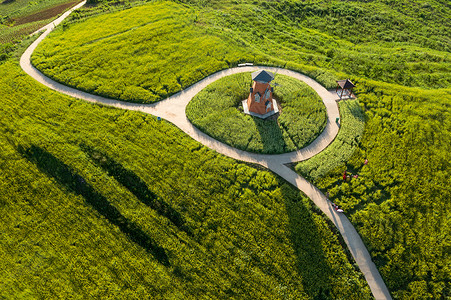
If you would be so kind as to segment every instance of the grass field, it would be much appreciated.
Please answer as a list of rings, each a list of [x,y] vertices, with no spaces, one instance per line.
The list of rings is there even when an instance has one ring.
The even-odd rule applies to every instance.
[[[303,148],[313,141],[322,131],[325,127],[326,117],[325,107],[320,98],[315,91],[302,82],[287,76],[276,74],[273,82],[278,84],[274,91],[274,96],[282,108],[279,118],[275,120],[264,120],[244,114],[241,101],[247,99],[252,80],[251,73],[241,73],[225,77],[211,84],[193,98],[188,105],[186,111],[188,119],[197,127],[214,138],[237,148],[247,151],[261,153],[281,153],[293,151]]]
[[[187,87],[214,72],[251,59],[250,54],[246,55],[242,45],[230,39],[223,40],[211,34],[201,26],[197,25],[193,10],[170,2],[157,2],[157,3],[112,14],[102,15],[81,23],[77,23],[65,30],[61,28],[53,35],[64,38],[63,44],[57,39],[46,39],[33,56],[32,62],[46,74],[61,82],[86,91],[109,97],[130,101],[148,103],[158,101]],[[72,48],[80,45],[82,51],[67,58]],[[61,35],[67,32],[73,36],[67,40]],[[96,31],[88,30],[98,24],[102,24]],[[66,63],[74,67],[68,68]]]
[[[359,104],[358,100],[347,100],[339,102],[340,116],[340,129],[336,138],[325,150],[309,159],[296,164],[295,169],[297,172],[306,178],[313,181],[326,175],[333,170],[341,166],[348,161],[355,151],[359,144],[363,135],[365,118],[363,111]]]
[[[360,8],[356,8],[356,4],[328,1],[305,5],[298,1],[266,2],[242,1],[240,5],[227,0],[213,2],[183,1],[193,5],[184,6],[163,1],[111,14],[85,19],[82,12],[77,14],[72,25],[63,27],[42,43],[33,56],[33,63],[47,75],[61,82],[96,94],[128,101],[149,103],[160,100],[216,71],[244,62],[285,67],[302,72],[314,78],[328,88],[334,88],[336,79],[347,74],[410,86],[429,88],[442,88],[451,85],[451,59],[448,54],[450,40],[446,33],[446,26],[435,20],[428,20],[423,31],[436,32],[434,49],[424,48],[432,40],[426,41],[427,34],[416,30],[418,34],[406,37],[413,24],[412,16],[404,16],[406,25],[396,32],[384,24],[394,18],[400,23],[404,21],[400,12],[380,4],[359,2]],[[354,28],[356,23],[366,33],[346,35],[339,26]],[[373,15],[367,12],[379,9],[373,5],[382,5],[386,13],[376,22]],[[442,9],[437,8],[437,15],[448,21]],[[90,29],[98,24],[105,24],[95,32]],[[339,24],[325,30],[324,21],[328,24]],[[381,33],[385,39],[378,38]]]
[[[343,207],[351,220],[357,227],[395,298],[403,299],[414,297],[421,299],[439,299],[448,297],[450,293],[449,281],[451,260],[449,251],[451,227],[449,221],[450,209],[447,203],[450,198],[449,179],[450,166],[448,156],[450,150],[451,140],[449,133],[451,129],[450,114],[451,90],[427,91],[390,85],[382,85],[378,82],[367,82],[359,88],[359,100],[366,108],[365,117],[367,121],[364,135],[353,155],[346,165],[339,166],[325,176],[317,178],[314,182],[325,192],[329,192],[332,201]],[[345,170],[359,177],[343,183],[342,174]],[[363,164],[368,158],[368,164]]]
[[[338,183],[346,166],[337,166],[332,173],[314,181],[327,191],[334,189],[331,193],[332,199],[350,211],[352,220],[367,244],[373,257],[395,298],[441,298],[449,296],[450,258],[446,250],[450,243],[446,237],[451,228],[445,217],[450,214],[445,201],[449,198],[449,164],[444,156],[449,150],[449,90],[451,73],[450,58],[450,9],[441,1],[355,1],[351,2],[333,1],[244,1],[237,3],[230,1],[203,1],[187,0],[183,9],[188,11],[185,21],[192,20],[193,26],[221,39],[227,38],[230,49],[237,49],[237,56],[253,62],[285,67],[309,74],[327,87],[333,87],[333,79],[350,77],[358,86],[359,101],[363,106],[367,125],[363,136],[347,166],[350,172],[359,173],[364,160],[368,158],[373,172],[354,182],[364,181],[366,188]],[[80,78],[75,61],[66,62],[66,58],[80,56],[84,48],[68,42],[74,38],[88,34],[71,31],[81,25],[79,20],[50,38],[35,56],[42,55],[57,43],[71,47],[53,48],[54,65],[43,66],[45,60],[40,61],[42,70],[49,74],[54,70],[66,70],[65,81],[72,84]],[[101,72],[116,72],[118,77],[127,71],[108,67]],[[83,74],[85,79],[92,77],[93,72]],[[205,60],[207,51],[197,55]],[[132,23],[127,19],[123,19],[123,24]],[[148,77],[147,82],[157,82]],[[369,228],[379,228],[376,233]],[[312,173],[307,168],[303,172]]]
[[[84,19],[106,9],[99,7],[81,12],[46,41],[33,59],[45,73],[71,85],[131,101],[155,101],[181,88],[175,73],[188,84],[209,73],[242,61],[281,66],[308,74],[330,89],[336,78],[351,78],[357,85],[356,91],[366,119],[365,131],[347,165],[339,165],[322,177],[306,168],[302,172],[311,175],[317,185],[330,195],[331,199],[343,207],[364,240],[394,299],[448,299],[451,293],[449,200],[450,196],[450,134],[451,67],[450,6],[443,0],[357,1],[274,1],[182,0],[183,5],[160,2],[114,14]],[[121,118],[109,115],[104,118],[118,123],[112,126],[97,120],[100,108],[77,103],[80,112],[74,116],[58,104],[46,117],[38,113],[44,104],[34,109],[8,104],[2,122],[4,156],[17,158],[6,161],[2,164],[3,189],[13,194],[1,203],[10,203],[2,217],[9,218],[4,224],[21,219],[46,224],[50,209],[65,212],[57,203],[65,202],[90,210],[96,206],[83,201],[88,194],[101,201],[103,195],[116,206],[115,192],[102,190],[97,180],[112,180],[111,189],[119,184],[114,176],[119,164],[136,174],[151,187],[156,183],[145,176],[168,176],[167,189],[192,190],[189,181],[177,181],[175,174],[193,178],[191,171],[200,170],[198,190],[208,199],[223,199],[226,169],[213,169],[219,163],[215,159],[189,167],[198,157],[179,155],[189,147],[168,138],[178,135],[164,126],[159,137],[167,142],[166,149],[157,141],[147,143],[149,135],[136,136],[135,132],[124,133],[124,129],[141,127],[147,132],[154,130],[132,112]],[[8,272],[4,272],[4,293],[12,294],[55,291],[61,294],[70,289],[68,263],[46,264],[62,270],[45,273],[56,281],[39,290],[31,272],[13,272],[23,263],[25,270],[32,270],[36,247],[52,252],[54,248],[48,241],[42,246],[30,238],[32,225],[23,230],[8,228],[11,244],[2,248]],[[123,282],[140,283],[138,272],[130,271],[133,266],[146,266],[146,271],[151,272],[146,264],[135,265],[130,258],[122,267],[129,271],[117,272],[116,266],[100,266],[96,270],[111,270],[115,274],[132,274],[125,279],[104,271],[94,274],[78,269],[73,283],[98,293],[114,293]],[[3,80],[9,79],[9,88],[1,93],[13,97],[8,103],[20,103],[17,99],[46,100],[49,94],[36,98],[28,94],[18,97],[17,80],[13,65],[3,65]],[[174,287],[168,287],[169,278],[161,271],[161,289],[154,289],[156,294],[185,293],[195,296],[195,283],[188,287],[185,279],[174,280]],[[33,157],[39,155],[52,161],[72,179],[78,174],[89,183],[72,186],[53,171],[36,171],[43,166]],[[129,215],[121,208],[120,215],[113,209],[99,217],[112,219],[106,224],[114,229],[91,230],[116,237],[123,235],[118,222]],[[102,262],[89,234],[84,245],[91,257],[78,251],[81,266],[89,271],[93,262]],[[79,237],[78,230],[54,232],[62,220],[57,216],[36,233],[36,237],[60,236],[64,232]],[[161,263],[171,263],[172,256],[157,249],[168,247],[164,242],[145,239],[145,246],[160,256]],[[340,298],[322,290],[316,284],[316,288],[306,287],[299,294],[329,298]],[[154,37],[144,24],[153,21],[181,33],[155,31],[160,36]],[[213,211],[202,220],[215,227],[226,236],[221,219],[213,219],[220,213]],[[173,56],[178,46],[188,58],[193,52],[200,65],[191,65]],[[218,276],[205,273],[196,280],[208,278],[222,286],[232,287],[234,281],[221,282]],[[113,161],[111,169],[103,169],[95,159],[106,155],[105,161]],[[345,183],[340,179],[345,169],[359,177]],[[349,297],[344,290],[352,280],[342,280],[336,293]],[[243,287],[254,292],[268,291],[263,284]],[[142,92],[135,83],[151,85],[155,93]],[[100,291],[98,283],[103,280],[113,283],[108,291]],[[142,283],[134,292],[140,295],[153,284]],[[152,47],[144,42],[147,35],[160,42]],[[158,57],[158,63],[141,58],[129,62],[130,57],[141,57]],[[289,291],[290,286],[283,283],[271,291]],[[178,152],[169,161],[167,151],[175,146]],[[148,202],[170,212],[158,199]],[[54,202],[34,208],[41,198]],[[122,249],[129,249],[130,239],[124,237]],[[267,187],[279,192],[281,181]],[[234,219],[227,219],[226,226],[241,224]],[[192,45],[185,34],[201,40]],[[102,133],[110,127],[117,131],[109,136]],[[91,155],[85,152],[90,146],[99,151]],[[131,163],[135,157],[146,157],[141,163]],[[164,218],[172,228],[179,228],[168,217]],[[191,223],[186,216],[177,210],[186,221],[178,226]],[[156,12],[148,8],[167,4]],[[276,270],[294,270],[286,264]],[[69,215],[84,215],[76,210],[70,210]],[[125,257],[141,257],[123,251]],[[186,68],[171,69],[182,62]],[[255,172],[244,185],[258,177]],[[23,283],[22,289],[15,290],[17,282]],[[286,273],[277,273],[278,283]],[[93,46],[83,45],[86,41],[95,41]],[[20,118],[14,123],[5,116]],[[22,153],[18,155],[18,144],[23,145]],[[137,43],[125,43],[122,36]],[[159,49],[159,56],[147,49]],[[176,221],[179,214],[167,214]],[[23,249],[16,245],[18,240],[23,241]],[[83,125],[85,129],[75,128],[71,124]],[[209,249],[205,253],[222,254]],[[280,257],[275,249],[271,257]],[[76,139],[76,132],[86,137]],[[181,37],[187,42],[180,47]],[[100,191],[96,195],[90,185]],[[126,193],[134,187],[123,188]],[[103,246],[104,239],[96,239]],[[90,278],[82,282],[76,278]]]
[[[0,108],[1,185],[0,208],[0,257],[3,268],[0,277],[0,297],[45,298],[145,298],[150,297],[196,299],[211,298],[244,299],[267,298],[327,298],[370,299],[369,288],[344,251],[338,234],[305,196],[270,172],[255,169],[217,154],[194,141],[172,125],[145,114],[114,109],[90,104],[57,94],[40,85],[23,73],[15,62],[8,61],[0,65],[2,104]]]
[[[17,45],[23,38],[39,29],[50,22],[50,20],[76,4],[78,1],[58,0],[43,0],[36,2],[37,1],[19,0],[5,0],[0,5],[0,62],[8,58],[14,51]]]

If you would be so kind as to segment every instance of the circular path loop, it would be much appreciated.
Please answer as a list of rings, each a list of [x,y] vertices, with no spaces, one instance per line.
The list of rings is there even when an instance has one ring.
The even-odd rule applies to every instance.
[[[296,72],[280,68],[251,66],[232,68],[215,73],[186,89],[162,101],[152,104],[136,104],[110,99],[80,91],[58,83],[44,75],[32,65],[30,59],[31,55],[39,43],[74,10],[84,5],[87,1],[83,1],[46,26],[40,29],[45,31],[21,56],[20,65],[27,74],[51,89],[76,98],[95,103],[100,103],[106,105],[123,109],[139,111],[161,117],[171,122],[197,141],[221,154],[243,161],[260,164],[282,177],[303,192],[326,214],[339,230],[351,253],[368,283],[373,295],[377,299],[392,299],[386,286],[370,256],[361,238],[347,217],[342,213],[337,213],[321,191],[284,164],[307,159],[321,152],[333,141],[339,130],[335,120],[340,114],[336,103],[337,95],[327,90],[311,78]],[[199,92],[209,84],[223,77],[238,73],[255,71],[262,68],[280,74],[291,76],[306,83],[316,91],[322,99],[326,107],[328,119],[324,131],[308,146],[300,150],[283,154],[272,155],[251,153],[237,149],[216,140],[202,132],[191,124],[185,115],[185,109],[190,100]]]

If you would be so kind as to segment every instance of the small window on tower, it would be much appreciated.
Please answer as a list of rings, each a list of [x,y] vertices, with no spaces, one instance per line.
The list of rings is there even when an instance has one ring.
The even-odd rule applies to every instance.
[[[260,102],[260,95],[261,94],[257,93],[255,95],[255,100],[256,102]]]
[[[268,88],[265,93],[265,99],[269,99],[270,97],[270,91]]]

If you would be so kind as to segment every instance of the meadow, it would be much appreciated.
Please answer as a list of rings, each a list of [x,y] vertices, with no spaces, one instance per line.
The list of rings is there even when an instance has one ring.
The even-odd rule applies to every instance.
[[[294,151],[303,148],[313,141],[324,129],[326,121],[326,114],[325,107],[319,95],[305,83],[284,75],[276,74],[272,83],[275,87],[274,96],[281,107],[280,116],[276,119],[263,120],[259,118],[244,114],[241,102],[249,96],[249,88],[252,84],[251,73],[240,73],[225,77],[211,84],[199,93],[191,100],[186,109],[187,118],[197,127],[212,137],[236,148],[251,152],[264,153],[282,153]]]
[[[394,299],[447,299],[451,294],[449,199],[450,195],[450,78],[450,7],[442,0],[358,1],[274,1],[182,0],[182,5],[160,2],[110,15],[91,16],[108,10],[102,5],[81,11],[45,41],[32,60],[44,72],[65,83],[94,92],[114,97],[137,102],[153,102],[185,87],[177,81],[176,73],[187,85],[200,79],[198,67],[205,75],[241,62],[248,62],[285,67],[311,76],[328,88],[334,88],[334,80],[349,77],[358,85],[356,91],[366,122],[363,136],[345,150],[354,153],[345,164],[341,159],[316,176],[314,169],[319,163],[303,169],[324,192],[329,192],[332,200],[343,207],[365,242]],[[172,254],[159,248],[168,249],[163,237],[144,238],[146,251],[128,238],[119,221],[132,215],[121,207],[99,215],[105,224],[99,224],[96,203],[86,203],[83,197],[91,195],[103,204],[101,195],[116,205],[115,187],[131,197],[133,193],[98,163],[95,157],[103,157],[133,171],[150,187],[165,185],[165,189],[187,195],[188,201],[199,200],[192,195],[204,195],[204,211],[219,200],[230,201],[224,206],[217,206],[198,219],[211,226],[229,248],[210,240],[204,257],[212,253],[221,258],[218,262],[211,260],[215,272],[192,275],[199,283],[209,277],[211,283],[210,296],[226,298],[218,286],[232,287],[232,281],[221,281],[219,274],[232,268],[216,265],[227,261],[224,254],[233,251],[228,241],[236,242],[223,227],[246,226],[235,219],[218,217],[225,207],[261,208],[254,202],[236,202],[235,196],[224,200],[242,173],[229,174],[225,165],[236,165],[195,144],[192,153],[184,154],[193,142],[165,122],[154,124],[163,131],[157,135],[165,144],[150,137],[156,131],[151,117],[74,102],[69,109],[43,88],[31,95],[26,90],[35,91],[37,87],[18,88],[19,78],[30,84],[12,63],[2,65],[2,96],[10,102],[2,107],[3,155],[1,185],[9,194],[2,202],[3,227],[22,219],[27,227],[7,228],[10,244],[1,248],[7,271],[3,273],[3,293],[9,295],[43,290],[62,294],[73,286],[82,293],[92,290],[95,295],[114,294],[116,290],[139,295],[153,288],[156,294],[184,293],[194,295],[197,287],[192,278],[175,280],[170,287],[164,268],[149,269],[148,261],[174,264]],[[278,271],[277,281],[265,280],[250,284],[249,277],[234,281],[247,285],[234,296],[247,289],[262,299],[268,290],[290,292],[294,285],[284,284],[285,275],[304,282],[298,272],[307,268],[289,268],[290,259],[280,258],[287,265],[271,268]],[[240,186],[247,191],[260,175],[276,180],[265,192],[295,191],[269,173],[236,164],[249,172]],[[39,171],[42,166],[33,154],[51,159],[72,179],[78,174],[88,183],[71,186],[54,171]],[[49,242],[68,240],[69,236],[80,239],[84,248],[73,252],[80,263],[71,265],[53,249],[73,249],[61,242],[54,247]],[[173,32],[160,32],[157,38],[149,31],[137,32],[151,21],[178,30],[188,48],[181,49]],[[318,287],[316,279],[309,282],[300,296],[339,298]],[[63,223],[63,213],[76,217],[82,226],[95,229],[82,233]],[[200,63],[196,66],[174,58],[172,49],[189,56],[193,52]],[[174,208],[181,216],[181,227],[192,222],[173,201],[163,199],[169,212]],[[359,280],[343,280],[333,292],[359,299],[366,295],[349,296],[342,290],[349,287],[348,283],[363,286]],[[267,243],[271,260],[285,253],[279,242]],[[150,233],[154,224],[130,219],[130,226],[140,236],[136,223]],[[150,283],[135,270],[158,273],[161,283]],[[119,261],[93,269],[91,265],[105,263],[99,255],[109,258],[119,255],[126,263]],[[292,230],[303,228],[281,212],[272,217],[285,217],[285,224],[279,220],[272,225],[293,224]],[[240,267],[255,258],[242,246],[247,256],[233,256]],[[151,94],[134,88],[136,82],[144,82],[156,92]],[[158,214],[172,228],[184,235],[191,231],[180,230],[174,221]],[[25,108],[17,99],[40,102],[35,109]],[[245,267],[234,273],[249,276],[263,274]],[[140,46],[145,45],[143,36],[160,41],[153,48]],[[341,179],[345,169],[359,177],[348,182]],[[134,64],[129,57],[138,57],[142,56],[159,58]],[[306,261],[323,257],[315,249]],[[261,191],[248,199],[266,199]],[[201,40],[192,45],[185,33]],[[187,250],[178,253],[179,257],[195,256]],[[50,280],[37,282],[33,272]],[[91,157],[86,147],[96,148],[97,154]],[[69,203],[74,210],[66,211],[61,203]],[[126,43],[120,40],[122,35],[137,43]],[[146,203],[160,203],[160,197],[145,196],[155,200]],[[110,238],[94,238],[93,232],[97,232]],[[258,282],[282,284],[270,288]],[[151,253],[144,258],[129,252]],[[143,288],[132,290],[123,281]],[[149,6],[167,4],[152,12]],[[91,213],[89,219],[81,213],[83,209]],[[135,96],[127,96],[126,89],[132,89]],[[289,215],[293,210],[287,204],[285,212]],[[254,245],[252,254],[259,253],[259,247]],[[85,39],[93,42],[94,46],[84,45]],[[111,182],[105,185],[98,184],[99,179]],[[325,237],[309,233],[307,238]],[[267,238],[272,241],[281,239],[275,235]],[[274,199],[274,205],[288,202]],[[153,190],[145,195],[161,195]],[[248,210],[238,218],[248,218]],[[136,200],[145,210],[149,206]],[[366,288],[351,288],[357,293]],[[53,103],[55,108],[41,109]],[[308,254],[302,248],[297,254]],[[188,180],[200,180],[195,185]],[[46,203],[35,199],[50,199]],[[20,264],[24,268],[14,273]],[[270,226],[264,230],[278,230]]]
[[[5,51],[5,45],[11,47],[15,44],[20,42],[23,38],[49,23],[52,19],[77,3],[77,1],[63,0],[42,0],[38,1],[20,0],[6,0],[0,3],[0,47],[0,61],[6,59],[7,55],[12,51]]]
[[[303,194],[270,172],[256,169],[218,154],[200,145],[171,124],[150,115],[94,105],[58,94],[39,84],[21,71],[16,60],[10,59],[0,65],[0,93],[2,97],[0,134],[0,182],[2,193],[0,197],[0,258],[3,267],[0,276],[0,297],[45,298],[120,298],[141,299],[150,297],[186,299],[327,298],[371,299],[370,291],[362,275],[358,272],[337,231]]]
[[[95,94],[127,101],[149,103],[158,101],[198,81],[207,75],[243,62],[251,62],[255,64],[285,67],[305,74],[317,80],[327,88],[335,88],[335,80],[350,74],[387,82],[426,88],[444,88],[451,84],[449,47],[450,41],[446,31],[451,25],[444,8],[436,5],[429,7],[432,12],[422,24],[424,28],[411,33],[415,28],[415,13],[409,9],[408,14],[381,3],[376,3],[324,1],[311,1],[304,3],[297,1],[270,2],[264,1],[243,1],[238,5],[232,1],[182,1],[184,6],[162,1],[109,14],[102,13],[111,8],[107,5],[97,10],[103,14],[96,17],[92,8],[74,15],[68,23],[41,44],[33,56],[33,62],[42,72],[60,82]],[[373,11],[382,9],[384,13],[374,15]],[[433,49],[427,48],[432,40],[435,40]],[[434,38],[429,38],[428,32],[435,32]],[[356,30],[351,32],[344,31],[343,27]],[[96,25],[97,31],[89,30]],[[105,24],[98,29],[97,24]]]
[[[450,294],[449,284],[451,259],[449,249],[451,245],[449,217],[451,213],[448,203],[451,196],[449,187],[450,181],[450,165],[449,161],[451,122],[450,114],[451,90],[426,91],[416,88],[409,88],[368,81],[359,87],[359,101],[364,105],[366,122],[364,134],[351,158],[346,163],[336,167],[323,177],[317,177],[313,182],[325,192],[329,192],[330,199],[342,207],[356,226],[394,297],[400,299],[415,297],[419,299],[446,299]],[[343,181],[342,175],[345,170],[350,174],[359,176],[348,181]],[[300,171],[304,168],[298,165]]]
[[[78,22],[67,28],[63,26],[52,34],[55,38],[44,40],[32,57],[32,63],[46,74],[58,81],[82,90],[108,97],[135,102],[151,103],[165,98],[217,71],[228,68],[244,61],[250,60],[251,56],[242,56],[244,48],[238,43],[230,39],[222,40],[196,24],[196,17],[193,10],[170,2],[156,2],[155,4],[130,9],[110,14],[102,15],[89,19],[85,22]],[[103,25],[96,30],[88,30],[98,24]],[[70,50],[76,47],[81,50],[75,54]]]
[[[348,161],[358,147],[363,136],[365,120],[365,116],[363,111],[359,104],[358,100],[352,99],[354,100],[343,100],[339,102],[340,115],[340,119],[339,123],[340,127],[338,134],[332,143],[322,152],[309,159],[295,164],[295,170],[305,178],[312,181],[323,177],[332,171],[340,167]]]

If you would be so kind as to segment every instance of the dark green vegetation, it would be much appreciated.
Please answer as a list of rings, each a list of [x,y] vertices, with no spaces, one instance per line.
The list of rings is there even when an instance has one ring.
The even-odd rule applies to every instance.
[[[20,0],[5,0],[0,3],[0,61],[6,59],[5,55],[10,52],[3,48],[5,44],[11,47],[27,35],[37,30],[51,21],[51,19],[60,14],[80,1],[68,0],[42,0],[38,1]]]
[[[276,74],[274,83],[280,84],[274,89],[274,96],[282,108],[280,116],[277,120],[264,120],[244,114],[241,102],[249,96],[249,88],[252,82],[250,73],[240,73],[223,78],[211,84],[194,97],[187,106],[186,113],[190,121],[197,127],[214,138],[237,148],[248,151],[262,153],[281,153],[293,151],[305,147],[319,135],[325,127],[326,115],[325,107],[321,99],[314,90],[304,83],[288,76]]]
[[[22,72],[15,62],[8,61],[0,65],[0,92],[2,99],[0,110],[0,187],[0,259],[2,266],[0,277],[0,298],[84,299],[95,298],[146,299],[150,297],[184,299],[226,299],[327,298],[370,299],[369,287],[349,260],[336,231],[301,193],[270,172],[259,170],[219,155],[194,141],[172,125],[148,115],[89,104],[60,95],[37,83]]]
[[[310,159],[297,163],[295,169],[299,173],[309,180],[314,180],[324,176],[329,172],[347,162],[358,146],[363,134],[364,128],[364,114],[359,104],[358,100],[347,100],[339,102],[340,116],[340,130],[334,141],[323,151]]]

